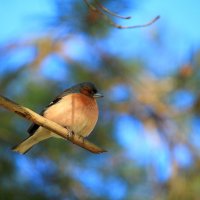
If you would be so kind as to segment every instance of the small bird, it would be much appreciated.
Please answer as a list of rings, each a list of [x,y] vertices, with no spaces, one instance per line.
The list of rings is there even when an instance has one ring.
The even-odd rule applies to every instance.
[[[81,136],[86,137],[91,133],[95,126],[98,119],[98,107],[96,99],[104,96],[98,92],[94,84],[90,82],[84,82],[73,86],[67,89],[53,100],[42,112],[41,115],[48,119],[53,121],[64,127],[68,127],[75,133]],[[27,132],[31,135],[18,145],[13,147],[13,151],[15,151],[19,153],[24,154],[29,150],[35,145],[40,142],[51,137],[62,138],[62,137],[52,132],[45,128],[33,123],[29,128]]]

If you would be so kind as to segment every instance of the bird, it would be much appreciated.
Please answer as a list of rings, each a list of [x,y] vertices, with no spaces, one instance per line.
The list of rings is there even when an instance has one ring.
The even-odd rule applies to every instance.
[[[99,93],[96,87],[93,83],[89,82],[84,82],[75,85],[65,90],[59,95],[47,106],[44,109],[40,114],[44,117],[57,123],[65,128],[69,127],[72,132],[77,134],[83,137],[87,137],[93,130],[97,122],[99,113],[98,106],[96,99],[104,96],[100,93]],[[29,137],[27,138],[18,145],[12,148],[12,150],[21,154],[24,154],[30,150],[33,146],[42,141],[52,137],[59,138],[63,138],[58,135],[43,127],[33,123],[28,129]]]

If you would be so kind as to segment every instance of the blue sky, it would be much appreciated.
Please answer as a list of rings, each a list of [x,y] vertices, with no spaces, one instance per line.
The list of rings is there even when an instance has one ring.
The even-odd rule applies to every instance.
[[[42,28],[41,17],[48,15],[52,13],[52,8],[50,3],[48,3],[48,0],[44,0],[42,1],[38,0],[30,1],[25,1],[17,0],[0,0],[1,6],[0,8],[1,16],[0,24],[2,29],[0,33],[0,42],[3,42],[18,38],[19,37],[23,35],[27,35],[27,36],[31,33],[35,32],[36,33]]]

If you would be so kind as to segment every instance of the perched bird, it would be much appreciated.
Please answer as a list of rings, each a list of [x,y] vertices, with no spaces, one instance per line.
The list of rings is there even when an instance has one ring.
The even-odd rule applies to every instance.
[[[98,119],[98,106],[95,98],[103,97],[103,95],[98,92],[94,84],[89,82],[83,82],[65,90],[63,93],[58,96],[45,108],[41,114],[42,116],[59,124],[64,127],[69,127],[75,133],[84,137],[88,136],[94,128]],[[12,148],[13,150],[19,153],[24,154],[32,147],[36,144],[48,138],[53,137],[61,138],[62,137],[36,124],[33,124],[29,127],[28,132],[30,136],[18,145]]]

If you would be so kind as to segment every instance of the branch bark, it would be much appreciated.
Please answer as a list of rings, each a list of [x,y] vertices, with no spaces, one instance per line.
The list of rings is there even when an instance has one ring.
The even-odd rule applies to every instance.
[[[55,133],[77,145],[93,153],[101,153],[106,152],[106,151],[92,143],[87,140],[81,136],[77,135],[76,133],[72,133],[72,132],[70,129],[70,127],[67,129],[52,121],[47,119],[40,115],[36,113],[30,109],[20,105],[1,95],[0,96],[0,106],[1,106],[8,110],[17,114],[22,117],[39,125],[46,128],[47,129],[54,132]]]

